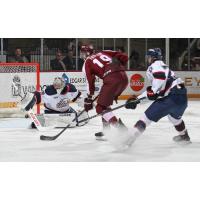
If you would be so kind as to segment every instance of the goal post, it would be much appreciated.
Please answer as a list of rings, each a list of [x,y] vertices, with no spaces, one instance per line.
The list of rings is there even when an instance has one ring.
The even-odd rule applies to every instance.
[[[21,101],[22,97],[26,96],[26,99],[27,97],[32,95],[26,95],[32,93],[37,90],[38,91],[40,91],[40,67],[39,63],[0,63],[0,117],[18,117],[17,113],[18,114],[20,115],[21,109]],[[40,107],[38,104],[36,108],[36,113],[40,113]],[[21,115],[23,115],[22,112]]]

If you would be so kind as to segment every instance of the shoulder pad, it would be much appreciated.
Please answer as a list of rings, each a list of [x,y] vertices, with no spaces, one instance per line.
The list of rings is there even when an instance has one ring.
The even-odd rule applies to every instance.
[[[47,86],[45,90],[45,93],[48,95],[53,95],[57,94],[57,92],[55,88],[54,89],[53,85],[49,85],[51,86]]]

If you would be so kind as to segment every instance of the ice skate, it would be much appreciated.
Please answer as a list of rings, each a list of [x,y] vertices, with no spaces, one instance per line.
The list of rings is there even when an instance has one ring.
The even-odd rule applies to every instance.
[[[101,141],[107,141],[106,137],[105,139],[105,134],[102,132],[98,132],[96,133],[95,134],[96,140]]]
[[[187,144],[191,143],[190,138],[187,131],[186,131],[184,135],[180,135],[176,136],[173,137],[173,141],[178,142],[176,143]]]

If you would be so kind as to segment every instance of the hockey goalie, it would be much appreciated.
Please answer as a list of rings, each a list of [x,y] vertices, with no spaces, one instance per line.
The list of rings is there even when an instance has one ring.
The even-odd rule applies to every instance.
[[[80,124],[79,121],[88,117],[87,112],[83,113],[78,119],[78,111],[77,111],[70,106],[70,102],[76,102],[80,108],[81,106],[82,108],[82,103],[83,101],[81,96],[82,96],[81,92],[78,90],[76,88],[73,84],[67,83],[65,81],[62,77],[56,77],[54,80],[52,85],[47,86],[43,93],[41,92],[35,91],[31,100],[24,108],[24,111],[30,111],[33,107],[35,104],[39,104],[42,102],[44,105],[44,114],[38,115],[37,116],[38,120],[40,121],[41,125],[47,127],[51,126],[56,127],[63,127],[67,125],[68,124],[70,124],[70,127],[80,126],[86,124]],[[35,124],[33,121],[31,125],[32,128],[36,128]],[[73,119],[75,121],[72,123]]]

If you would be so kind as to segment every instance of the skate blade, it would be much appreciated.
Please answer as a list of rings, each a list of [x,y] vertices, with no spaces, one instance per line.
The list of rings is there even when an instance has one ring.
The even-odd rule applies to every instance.
[[[180,145],[184,145],[182,146],[192,144],[192,142],[190,141],[176,141],[174,142]]]
[[[109,141],[104,137],[97,137],[96,135],[96,140],[99,141]]]

